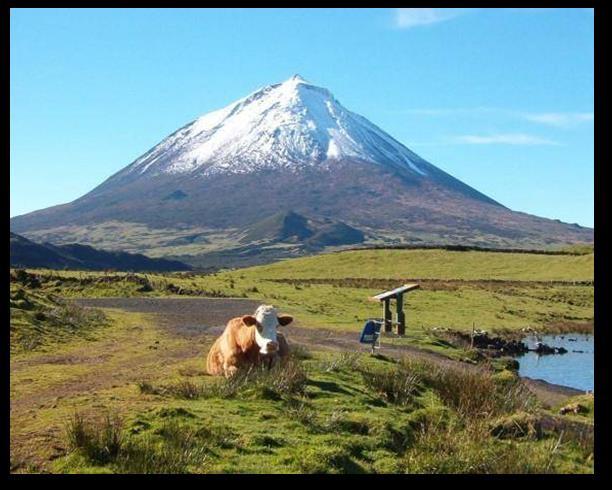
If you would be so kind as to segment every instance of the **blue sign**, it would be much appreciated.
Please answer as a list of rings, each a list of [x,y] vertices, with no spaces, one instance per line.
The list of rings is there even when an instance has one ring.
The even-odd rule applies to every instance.
[[[365,323],[362,333],[360,337],[360,343],[370,344],[374,344],[377,340],[379,336],[382,322],[374,320],[370,320]]]

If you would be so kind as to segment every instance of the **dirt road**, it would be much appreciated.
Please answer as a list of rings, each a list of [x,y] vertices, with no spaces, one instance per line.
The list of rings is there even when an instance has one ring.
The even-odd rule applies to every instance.
[[[215,336],[221,333],[227,321],[231,318],[253,312],[260,302],[256,300],[224,298],[137,298],[102,298],[73,300],[81,306],[104,308],[115,308],[133,312],[145,313],[154,315],[160,326],[179,336],[198,338]],[[318,349],[360,351],[369,352],[369,346],[358,343],[358,332],[344,332],[321,329],[314,329],[301,326],[297,318],[295,323],[283,329],[288,342]],[[552,384],[542,380],[523,379],[533,393],[544,403],[552,406],[561,404],[565,399],[583,392],[572,388]],[[384,354],[393,357],[407,356],[468,369],[476,369],[477,367],[450,359],[442,355],[410,346],[384,346]]]

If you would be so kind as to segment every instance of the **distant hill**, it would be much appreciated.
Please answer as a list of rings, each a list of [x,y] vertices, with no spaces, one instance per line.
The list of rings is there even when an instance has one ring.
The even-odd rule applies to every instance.
[[[250,243],[264,241],[269,242],[302,243],[305,247],[312,248],[341,245],[358,244],[364,241],[364,233],[342,222],[327,219],[313,220],[294,212],[280,212],[249,227],[241,243]]]
[[[61,245],[57,246],[47,243],[39,244],[17,234],[10,232],[10,267],[20,267],[60,269],[67,268],[74,269],[97,270],[110,269],[140,271],[179,271],[190,270],[191,267],[179,261],[162,259],[153,259],[140,254],[133,254],[124,252],[99,250],[86,245],[74,244]]]

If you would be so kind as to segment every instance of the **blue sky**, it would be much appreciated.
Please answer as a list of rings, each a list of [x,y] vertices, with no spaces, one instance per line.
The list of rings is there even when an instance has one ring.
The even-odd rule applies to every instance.
[[[512,209],[593,227],[594,131],[594,13],[592,9],[499,9],[146,9],[11,9],[11,107],[10,142],[11,216],[74,200],[126,165],[183,124],[266,85],[285,80],[296,72],[313,83],[329,88],[344,106],[365,116],[427,160]]]

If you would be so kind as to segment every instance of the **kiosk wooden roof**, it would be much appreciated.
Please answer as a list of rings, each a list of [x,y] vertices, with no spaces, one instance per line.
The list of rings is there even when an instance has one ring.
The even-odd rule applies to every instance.
[[[420,287],[420,285],[415,283],[410,284],[404,284],[403,286],[384,292],[378,294],[370,298],[371,301],[381,301],[389,299],[395,299],[399,296],[406,292],[416,289]]]

